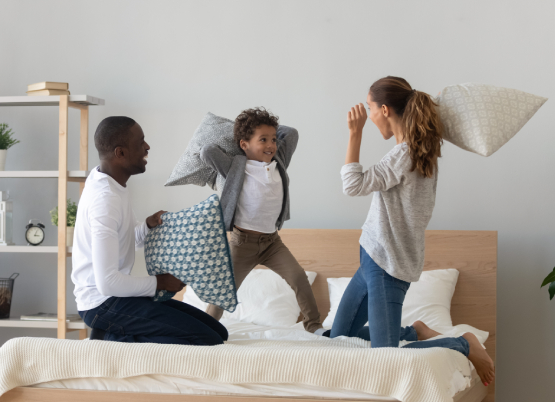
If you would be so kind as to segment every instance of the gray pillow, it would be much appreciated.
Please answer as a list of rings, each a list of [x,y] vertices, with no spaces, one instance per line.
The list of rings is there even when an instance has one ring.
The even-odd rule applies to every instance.
[[[203,146],[210,144],[215,144],[222,148],[228,155],[233,156],[242,154],[242,151],[233,140],[233,133],[234,121],[220,117],[208,112],[196,130],[185,151],[174,168],[165,185],[170,186],[192,184],[200,186],[204,186],[208,184],[214,190],[220,189],[224,181],[222,177],[217,180],[217,173],[200,159],[200,152]]]

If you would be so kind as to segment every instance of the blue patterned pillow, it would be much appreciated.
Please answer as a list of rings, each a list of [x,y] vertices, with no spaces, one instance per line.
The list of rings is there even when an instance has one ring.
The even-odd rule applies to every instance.
[[[169,273],[193,288],[195,292],[202,301],[216,305],[230,312],[234,312],[237,305],[237,297],[231,257],[220,203],[217,195],[212,195],[206,200],[190,208],[177,212],[168,212],[162,216],[163,224],[149,231],[145,241],[145,257],[147,270],[150,275]],[[154,298],[155,301],[164,301],[173,297],[174,293],[160,290]]]

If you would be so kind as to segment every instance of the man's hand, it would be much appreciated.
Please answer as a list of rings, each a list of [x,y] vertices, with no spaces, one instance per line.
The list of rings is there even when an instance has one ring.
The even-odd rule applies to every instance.
[[[367,119],[367,114],[363,104],[361,103],[351,108],[351,109],[348,113],[348,127],[351,134],[356,134],[361,135],[362,131]]]
[[[167,211],[160,210],[146,219],[146,223],[149,229],[152,229],[163,223],[162,218],[161,220],[161,215],[167,212]]]
[[[184,283],[172,275],[167,273],[165,274],[156,275],[157,282],[157,286],[156,290],[165,290],[169,292],[176,293],[181,291],[185,287]]]

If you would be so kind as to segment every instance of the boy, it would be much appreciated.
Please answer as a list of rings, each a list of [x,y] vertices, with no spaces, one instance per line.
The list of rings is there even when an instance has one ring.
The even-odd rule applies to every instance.
[[[290,218],[289,195],[289,180],[286,170],[298,143],[298,131],[292,128],[278,125],[278,118],[262,108],[244,110],[236,119],[234,127],[234,139],[245,155],[228,156],[217,145],[208,145],[202,148],[200,158],[226,179],[221,196],[221,201],[226,229],[231,232],[230,245],[237,289],[251,270],[259,264],[264,265],[278,274],[289,284],[294,291],[303,316],[304,327],[307,331],[318,334],[323,331],[317,306],[311,287],[305,272],[288,249],[282,242],[278,233],[284,222]],[[206,312],[219,321],[224,310],[210,304]]]

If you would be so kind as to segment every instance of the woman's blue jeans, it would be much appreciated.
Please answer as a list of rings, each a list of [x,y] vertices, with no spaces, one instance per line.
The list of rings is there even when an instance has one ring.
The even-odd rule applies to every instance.
[[[204,312],[183,302],[172,299],[164,302],[155,302],[149,297],[111,297],[98,307],[85,311],[79,311],[79,314],[87,325],[94,329],[105,331],[104,340],[127,342],[193,345],[216,345],[221,344],[228,339],[228,333],[225,327],[215,319]]]
[[[388,347],[398,347],[400,340],[409,341],[417,341],[417,333],[413,326],[401,327],[402,308],[406,293],[411,283],[394,278],[376,264],[361,246],[360,248],[360,257],[361,265],[350,282],[341,300],[331,331],[330,337],[344,336],[357,337],[371,341],[371,348]],[[409,348],[419,348],[442,347],[456,350],[468,357],[469,343],[462,337],[457,338],[445,338],[429,341],[413,342],[403,347]],[[367,321],[370,326],[364,326]]]

